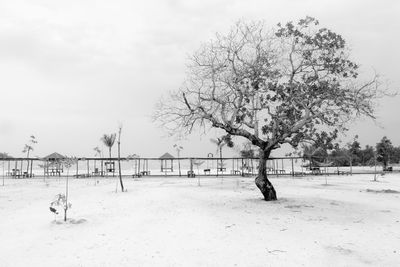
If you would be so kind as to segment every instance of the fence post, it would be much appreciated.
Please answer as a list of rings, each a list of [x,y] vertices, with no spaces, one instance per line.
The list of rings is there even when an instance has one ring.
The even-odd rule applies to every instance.
[[[352,177],[352,157],[350,157],[350,174]]]
[[[376,156],[374,153],[374,181],[376,181]]]
[[[291,161],[292,173],[293,178],[295,176],[294,173],[294,163],[293,158],[291,158]]]

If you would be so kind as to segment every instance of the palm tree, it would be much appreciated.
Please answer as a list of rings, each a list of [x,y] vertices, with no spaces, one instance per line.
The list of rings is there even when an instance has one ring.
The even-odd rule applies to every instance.
[[[25,144],[24,148],[22,152],[25,153],[27,153],[27,169],[26,173],[28,177],[31,177],[32,175],[32,164],[31,167],[31,171],[29,175],[29,157],[30,151],[33,151],[33,144],[34,146],[37,142],[35,136],[31,135],[28,144]],[[22,171],[22,166],[21,168],[21,173]]]
[[[111,150],[113,145],[114,145],[116,138],[116,134],[114,133],[109,135],[105,134],[104,134],[102,138],[101,139],[101,140],[104,144],[105,145],[109,148],[109,157],[111,161]]]
[[[101,139],[101,140],[104,144],[105,145],[109,148],[109,159],[111,165],[111,150],[113,145],[114,145],[116,138],[116,134],[114,133],[109,135],[105,134],[103,136]],[[113,171],[113,175],[114,177],[114,173]]]
[[[224,137],[220,137],[216,139],[210,139],[210,141],[215,144],[216,144],[217,148],[217,155],[219,151],[220,161],[220,166],[221,170],[223,167],[222,150],[222,149],[226,144]],[[218,165],[217,168],[218,170]]]

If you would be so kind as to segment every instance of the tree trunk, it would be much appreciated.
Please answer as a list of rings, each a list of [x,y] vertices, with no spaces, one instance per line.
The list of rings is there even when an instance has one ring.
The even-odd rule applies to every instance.
[[[114,174],[115,170],[115,165],[111,164],[112,159],[111,156],[111,147],[109,147],[109,168],[111,168],[111,166],[114,166],[113,173],[113,178],[114,176],[115,172]]]
[[[118,162],[119,174],[119,178],[121,187],[121,191],[124,192],[124,187],[122,179],[121,167],[120,156],[120,143],[118,140]]]
[[[265,150],[260,150],[260,154],[258,170],[258,175],[255,180],[255,183],[263,195],[265,200],[268,201],[277,200],[277,197],[276,192],[271,182],[268,180],[267,175],[267,170],[266,165],[267,159],[268,159],[271,152],[270,150],[264,151]]]
[[[27,157],[27,176],[29,173],[29,152],[30,152],[28,148]],[[22,173],[22,168],[21,171]]]
[[[67,219],[68,202],[69,184],[69,166],[67,169],[66,186],[65,198],[64,215],[64,220],[66,223]]]

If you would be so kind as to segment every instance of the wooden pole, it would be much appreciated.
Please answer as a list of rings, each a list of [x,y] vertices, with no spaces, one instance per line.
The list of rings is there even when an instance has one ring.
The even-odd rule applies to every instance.
[[[2,161],[2,175],[3,175],[2,179],[3,177],[2,182],[3,187],[4,185],[4,181],[5,177],[3,176],[5,176],[4,165],[4,158]]]
[[[350,156],[350,175],[352,175],[352,159]]]
[[[291,158],[291,161],[292,173],[293,178],[295,176],[294,169],[294,162],[293,158]]]
[[[374,181],[376,181],[377,174],[376,171],[376,155],[374,155]]]
[[[31,160],[30,171],[30,177],[32,177],[32,172],[33,160]]]

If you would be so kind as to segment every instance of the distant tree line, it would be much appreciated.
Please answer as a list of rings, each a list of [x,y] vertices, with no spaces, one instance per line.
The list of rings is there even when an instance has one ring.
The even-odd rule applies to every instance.
[[[377,162],[382,163],[384,170],[390,164],[400,163],[400,146],[395,147],[390,140],[385,136],[374,146],[366,145],[363,149],[358,140],[358,136],[355,136],[352,142],[347,143],[343,148],[338,144],[332,145],[330,148],[322,147],[316,144],[303,147],[303,155],[313,160],[322,162],[328,160],[336,166],[364,166],[373,165]]]
[[[362,148],[357,135],[356,135],[352,142],[347,143],[344,147],[333,143],[333,139],[326,142],[319,142],[317,141],[311,145],[303,145],[298,155],[310,160],[315,163],[323,163],[330,162],[334,166],[370,166],[375,164],[375,162],[382,164],[385,170],[389,164],[396,164],[400,163],[400,146],[394,146],[389,138],[385,136],[374,146],[368,145]],[[239,153],[242,158],[256,158],[258,153],[257,149],[249,143],[245,143]]]

